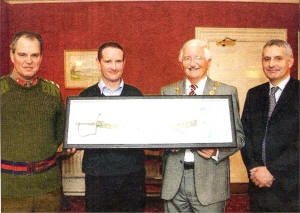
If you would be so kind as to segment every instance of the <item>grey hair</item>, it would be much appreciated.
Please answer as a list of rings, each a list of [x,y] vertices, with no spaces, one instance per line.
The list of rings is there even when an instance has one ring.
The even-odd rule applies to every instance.
[[[186,47],[191,46],[199,46],[204,48],[204,52],[206,60],[207,60],[211,59],[210,50],[209,52],[208,46],[208,42],[206,40],[196,39],[192,39],[188,41],[184,43],[184,44],[180,50],[178,58],[179,62],[182,62],[183,56],[183,51]]]
[[[273,39],[275,40],[270,40],[264,45],[263,50],[267,47],[276,46],[280,47],[284,47],[286,51],[286,56],[290,58],[293,57],[293,53],[291,47],[286,41],[277,39]]]
[[[10,45],[10,51],[11,49],[12,53],[15,53],[16,46],[18,41],[21,37],[25,37],[25,38],[33,40],[33,39],[37,39],[39,43],[40,51],[41,55],[43,51],[43,42],[41,37],[40,34],[30,31],[21,31],[17,33],[16,33]]]

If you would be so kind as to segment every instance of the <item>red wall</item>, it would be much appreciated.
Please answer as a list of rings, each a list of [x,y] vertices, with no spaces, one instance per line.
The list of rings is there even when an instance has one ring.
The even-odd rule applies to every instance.
[[[298,4],[242,3],[216,2],[194,2],[117,2],[71,3],[25,4],[1,4],[2,8],[1,21],[7,23],[1,28],[2,34],[7,32],[7,36],[1,36],[1,41],[6,43],[1,51],[1,75],[6,74],[11,70],[7,67],[8,59],[8,44],[16,32],[22,30],[32,30],[41,34],[45,44],[45,50],[40,72],[40,76],[56,82],[60,85],[64,99],[67,95],[77,95],[81,90],[64,89],[64,49],[96,49],[102,42],[114,40],[120,43],[124,46],[128,56],[124,76],[125,81],[140,88],[144,94],[159,94],[160,87],[180,79],[184,76],[177,63],[178,50],[185,41],[194,37],[195,33],[195,26],[210,27],[272,28],[288,28],[288,40],[293,47],[296,59],[296,63],[292,71],[292,75],[297,78],[297,52]]]
[[[1,36],[0,41],[0,66],[1,64],[0,70],[0,74],[2,75],[6,73],[8,68],[9,60],[8,48],[9,48],[8,36],[7,9],[7,5],[0,0],[0,14],[1,18],[0,23]]]

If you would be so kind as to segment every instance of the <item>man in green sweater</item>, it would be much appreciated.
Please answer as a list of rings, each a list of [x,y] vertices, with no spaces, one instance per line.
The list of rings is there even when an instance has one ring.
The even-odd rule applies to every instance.
[[[10,46],[10,58],[14,66],[13,70],[8,76],[2,76],[0,80],[1,104],[1,199],[1,212],[59,212],[60,208],[61,190],[61,179],[59,166],[56,163],[57,156],[56,152],[59,145],[63,140],[64,126],[64,107],[58,86],[52,82],[37,77],[37,73],[42,60],[42,55],[43,47],[40,35],[29,31],[23,31],[16,34]]]

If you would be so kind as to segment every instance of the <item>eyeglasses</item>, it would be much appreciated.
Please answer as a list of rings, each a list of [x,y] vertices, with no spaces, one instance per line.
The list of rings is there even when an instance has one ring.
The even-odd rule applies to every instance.
[[[187,56],[183,58],[183,63],[188,64],[189,64],[193,61],[196,63],[201,63],[205,61],[206,59],[203,57],[198,56],[194,57],[190,56]]]

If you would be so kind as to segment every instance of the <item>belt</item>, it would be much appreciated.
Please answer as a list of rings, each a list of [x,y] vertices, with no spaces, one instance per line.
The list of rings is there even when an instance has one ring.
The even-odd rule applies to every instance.
[[[188,170],[189,169],[194,169],[194,162],[184,162],[184,169]]]
[[[56,165],[56,160],[58,156],[57,154],[56,154],[45,160],[36,162],[16,162],[4,160],[1,160],[1,172],[4,173],[16,175],[29,175],[36,174],[47,171]]]

